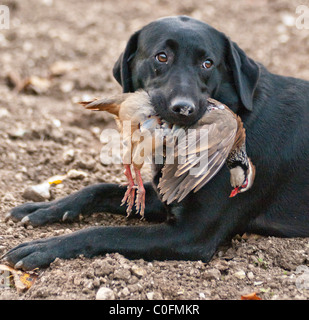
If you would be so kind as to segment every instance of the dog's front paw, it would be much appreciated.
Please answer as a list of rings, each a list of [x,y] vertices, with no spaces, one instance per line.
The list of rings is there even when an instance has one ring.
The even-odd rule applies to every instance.
[[[2,258],[8,263],[12,266],[17,269],[30,270],[37,268],[46,267],[60,255],[59,250],[59,241],[57,236],[53,238],[49,238],[47,239],[34,241],[21,244],[7,252]]]
[[[65,197],[64,199],[57,201],[48,202],[28,203],[24,204],[12,209],[6,216],[6,220],[11,219],[14,221],[21,221],[24,225],[30,224],[34,226],[40,226],[45,224],[50,223],[61,221],[71,221],[78,217],[80,212],[77,206],[70,205],[70,203],[65,201]]]

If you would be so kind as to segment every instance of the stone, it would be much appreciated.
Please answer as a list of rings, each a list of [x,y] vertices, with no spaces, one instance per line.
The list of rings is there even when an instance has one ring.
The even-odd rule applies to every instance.
[[[68,171],[67,176],[68,178],[73,179],[83,179],[87,177],[89,175],[85,172],[73,169],[72,169]]]
[[[97,276],[105,276],[110,274],[114,271],[114,267],[110,264],[108,262],[102,261],[99,265],[99,263],[95,266],[94,270],[94,274]]]
[[[150,292],[146,293],[146,296],[148,300],[161,300],[163,299],[162,295],[158,292]]]
[[[114,274],[114,278],[117,279],[121,280],[125,280],[125,281],[130,279],[131,275],[131,272],[127,269],[119,269],[115,270]]]
[[[75,156],[75,152],[74,149],[69,149],[65,151],[62,156],[63,159],[65,164],[69,164],[70,163],[74,160]]]
[[[112,289],[105,287],[100,287],[96,294],[96,300],[113,300],[115,299],[115,295]]]
[[[10,115],[10,113],[6,108],[0,107],[0,118],[2,118],[9,117]]]
[[[146,270],[136,265],[133,265],[131,268],[131,270],[132,274],[137,276],[137,277],[141,278],[145,276],[146,276],[147,273]]]
[[[240,270],[236,272],[235,271],[234,275],[236,278],[241,280],[246,278],[246,274],[245,271],[241,270]]]
[[[218,280],[220,280],[221,274],[221,273],[218,269],[212,268],[213,269],[209,269],[205,271],[202,275],[203,279],[209,280],[213,279]]]
[[[47,200],[50,200],[51,195],[50,194],[50,185],[48,182],[44,182],[44,183],[32,186],[30,186],[27,188],[26,189],[22,195],[25,199],[34,201],[35,202],[39,202]]]

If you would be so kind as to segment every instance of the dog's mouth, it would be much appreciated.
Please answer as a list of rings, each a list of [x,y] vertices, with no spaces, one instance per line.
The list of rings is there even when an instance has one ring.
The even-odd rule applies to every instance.
[[[189,127],[195,124],[195,123],[201,118],[196,115],[192,115],[185,113],[189,111],[183,110],[181,110],[177,116],[171,115],[169,113],[165,113],[165,111],[163,114],[159,113],[158,112],[157,116],[163,124],[168,123],[166,124],[173,125],[171,126],[176,125],[180,127]]]
[[[154,115],[149,115],[147,120],[145,121],[141,124],[141,128],[144,129],[151,131],[158,129],[163,129],[161,130],[169,131],[173,128],[174,124],[170,123],[158,115],[160,114],[156,114]]]
[[[193,125],[201,118],[204,113],[206,109],[206,99],[199,99],[201,100],[190,98],[182,98],[170,97],[166,98],[161,94],[153,91],[150,95],[151,99],[151,103],[154,107],[155,114],[159,119],[161,124],[167,123],[171,125],[177,125],[181,127],[189,127]]]
[[[207,109],[208,105],[207,103],[203,103],[198,106],[196,111],[195,112],[191,112],[190,110],[190,106],[186,107],[182,107],[182,109],[177,112],[177,115],[173,114],[170,113],[172,112],[168,112],[165,110],[159,110],[155,108],[156,110],[156,116],[159,120],[159,123],[163,125],[167,124],[170,126],[176,126],[184,128],[188,128],[194,125],[202,118],[205,113]]]
[[[157,122],[160,128],[162,129],[167,128],[171,129],[172,128],[174,124],[171,123],[167,121],[161,117],[160,118],[159,114],[156,114],[155,117],[157,118]]]

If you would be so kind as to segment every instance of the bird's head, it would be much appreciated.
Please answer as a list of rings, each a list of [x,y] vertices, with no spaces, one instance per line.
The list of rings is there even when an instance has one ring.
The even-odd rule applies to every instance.
[[[255,177],[256,169],[250,159],[249,160],[249,166],[247,170],[245,171],[241,168],[242,171],[243,171],[245,178],[242,183],[241,185],[237,185],[232,191],[229,197],[233,197],[237,195],[238,193],[242,193],[248,190],[252,187]],[[240,167],[238,167],[236,168],[240,168]]]

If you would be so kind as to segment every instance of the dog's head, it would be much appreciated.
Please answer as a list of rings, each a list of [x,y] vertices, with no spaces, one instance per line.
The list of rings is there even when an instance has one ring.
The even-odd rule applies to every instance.
[[[204,113],[207,106],[207,98],[212,97],[226,104],[232,108],[238,106],[251,111],[253,107],[253,97],[259,77],[259,66],[242,51],[238,46],[222,33],[202,22],[185,16],[164,18],[154,21],[132,35],[125,49],[114,66],[114,75],[116,79],[122,86],[124,92],[132,92],[140,88],[145,89],[149,94],[159,116],[171,123],[188,126],[197,121]]]

